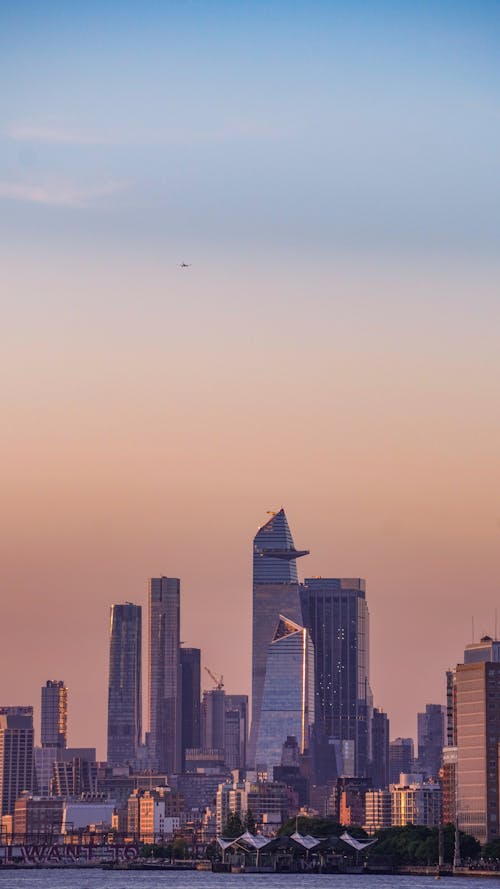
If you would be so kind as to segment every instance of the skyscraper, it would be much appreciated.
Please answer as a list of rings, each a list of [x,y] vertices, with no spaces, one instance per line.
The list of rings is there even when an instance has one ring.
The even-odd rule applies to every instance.
[[[365,583],[363,579],[327,578],[316,578],[305,579],[301,589],[302,607],[304,622],[310,633],[315,652],[315,713],[316,733],[322,745],[326,741],[341,750],[344,761],[349,758],[349,766],[345,761],[342,774],[349,775],[352,769],[352,754],[354,758],[354,774],[360,778],[367,775],[370,746],[369,736],[372,700],[369,678],[369,615],[365,595]]]
[[[203,697],[201,710],[202,714],[202,748],[209,749],[225,750],[225,691],[220,688],[216,688],[203,692]]]
[[[442,764],[442,754],[445,738],[445,720],[446,710],[444,706],[437,704],[426,704],[425,713],[417,713],[418,741],[418,762],[419,770],[424,776],[437,778]]]
[[[375,708],[373,711],[371,724],[372,740],[372,753],[370,769],[370,773],[372,780],[372,788],[375,790],[386,790],[389,785],[389,720],[387,714],[380,709]]]
[[[500,662],[476,662],[457,665],[456,672],[457,756],[457,817],[460,830],[472,835],[482,844],[492,841],[500,836],[500,816],[498,751],[500,740]]]
[[[201,678],[200,674],[201,652],[199,648],[180,648],[180,656],[182,683],[182,752],[184,765],[185,749],[190,748],[199,748],[201,743],[200,738],[200,718]]]
[[[225,737],[226,765],[230,770],[246,768],[247,754],[248,714],[248,695],[230,695],[226,694],[225,701]]]
[[[0,817],[13,814],[16,800],[24,790],[32,792],[34,781],[34,769],[33,748],[34,744],[33,707],[0,707]]]
[[[109,765],[135,764],[142,735],[142,678],[141,665],[142,643],[142,607],[129,603],[112,605],[110,616],[110,644],[108,700],[108,737],[107,756]]]
[[[284,510],[280,509],[258,530],[253,543],[253,625],[252,648],[252,718],[248,757],[249,766],[255,765],[255,755],[269,647],[273,639],[280,614],[284,614],[291,620],[301,625],[302,621],[296,559],[308,554],[308,550],[296,550]]]
[[[414,743],[412,738],[403,738],[399,737],[390,742],[389,749],[389,784],[399,784],[400,776],[401,773],[409,774],[413,772],[414,764]]]
[[[180,579],[163,576],[149,580],[149,741],[151,753],[156,758],[158,770],[170,773],[180,773],[182,766],[182,719],[181,698],[182,688],[180,662]]]
[[[41,690],[41,748],[66,748],[67,743],[68,690],[65,686],[63,681],[53,680],[48,680]]]
[[[283,746],[290,737],[296,737],[301,754],[308,750],[311,730],[314,719],[314,650],[308,631],[302,626],[280,614],[273,638],[269,646],[256,747],[256,765],[259,770],[267,771],[269,778],[273,778],[273,768],[281,764]]]

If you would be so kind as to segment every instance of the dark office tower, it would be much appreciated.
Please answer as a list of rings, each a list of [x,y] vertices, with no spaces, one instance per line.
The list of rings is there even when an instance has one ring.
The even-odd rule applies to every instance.
[[[437,778],[442,764],[442,754],[445,738],[445,707],[437,704],[426,704],[425,713],[417,713],[418,741],[418,762],[419,770],[424,776]]]
[[[248,695],[230,695],[226,694],[225,703],[225,735],[226,765],[230,770],[246,768],[247,754],[248,716]]]
[[[200,735],[200,687],[201,683],[200,676],[201,669],[200,665],[201,657],[201,649],[193,648],[180,648],[180,656],[182,683],[182,747],[183,761],[186,748],[199,748],[201,744]]]
[[[309,630],[314,647],[315,659],[315,732],[319,745],[323,746],[327,743],[338,749],[337,770],[341,775],[363,777],[367,776],[370,747],[370,725],[372,698],[369,682],[369,615],[365,595],[365,583],[363,579],[327,578],[310,578],[305,580],[301,589],[302,607],[305,625]],[[337,777],[333,774],[325,777]]]
[[[296,559],[308,554],[307,550],[299,550],[295,548],[284,510],[275,513],[258,531],[253,541],[253,626],[252,649],[252,718],[248,757],[248,764],[254,767],[257,740],[267,662],[267,656],[281,613],[301,625],[302,619],[296,563]]]
[[[457,775],[458,779],[457,798],[457,817],[460,830],[472,835],[482,844],[496,840],[500,833],[499,766],[498,750],[500,739],[500,663],[483,661],[457,665],[456,673],[457,748],[458,752]]]
[[[128,764],[135,765],[142,736],[142,679],[141,664],[142,642],[142,610],[140,606],[127,603],[112,605],[110,615],[110,642],[108,704],[108,733],[107,758],[110,765]]]
[[[156,760],[158,769],[167,773],[180,773],[182,766],[182,717],[181,700],[182,686],[180,664],[180,579],[163,577],[149,579],[149,742],[151,754]]]
[[[64,749],[67,745],[68,690],[65,686],[63,681],[53,680],[48,680],[41,690],[41,748],[55,748]]]
[[[412,738],[400,738],[400,737],[390,742],[389,749],[389,784],[399,784],[400,773],[412,773],[414,769],[414,743]]]
[[[209,691],[204,691],[201,710],[202,714],[202,747],[205,749],[216,750],[225,750],[225,693],[223,689],[216,688]]]
[[[33,707],[0,707],[0,817],[14,814],[15,802],[23,791],[33,791],[34,779],[34,769],[33,748],[34,744]]]
[[[371,722],[372,744],[372,757],[370,771],[372,782],[372,789],[377,790],[384,790],[388,788],[389,784],[389,720],[387,714],[380,709],[374,708]]]

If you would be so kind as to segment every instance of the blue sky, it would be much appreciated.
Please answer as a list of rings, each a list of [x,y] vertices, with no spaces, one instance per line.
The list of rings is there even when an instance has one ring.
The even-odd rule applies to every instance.
[[[346,250],[494,252],[498,246],[500,116],[498,55],[500,11],[495,3],[200,3],[29,3],[1,4],[2,80],[9,84],[0,115],[1,204],[4,237],[39,237],[42,205],[44,239],[107,242],[178,243],[222,251],[240,248]]]

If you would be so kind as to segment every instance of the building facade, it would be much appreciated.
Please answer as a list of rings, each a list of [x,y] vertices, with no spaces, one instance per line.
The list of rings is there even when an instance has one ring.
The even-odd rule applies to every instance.
[[[45,748],[60,748],[64,749],[67,745],[68,692],[63,681],[59,680],[48,680],[41,690],[41,746]]]
[[[225,741],[226,765],[231,771],[235,769],[245,769],[247,758],[248,714],[248,695],[230,695],[226,694],[225,701]]]
[[[374,708],[371,721],[372,745],[370,771],[373,788],[383,790],[388,788],[389,784],[389,720],[387,714],[380,709]]]
[[[200,722],[201,678],[201,651],[197,648],[180,648],[180,656],[182,683],[182,738],[181,742],[183,758],[187,748],[197,748],[201,746]]]
[[[283,746],[289,736],[293,736],[297,739],[302,755],[309,747],[312,726],[314,719],[314,650],[308,631],[285,616],[280,614],[266,660],[266,673],[262,697],[260,717],[256,746],[256,766],[259,772],[266,772],[269,780],[273,779],[273,768],[281,764]]]
[[[248,750],[248,765],[255,767],[256,744],[259,731],[259,726],[269,647],[274,635],[280,614],[284,614],[291,620],[301,624],[302,618],[296,562],[297,558],[307,555],[308,550],[296,550],[284,510],[280,509],[277,513],[272,513],[270,518],[258,531],[253,542],[253,617],[252,640],[252,714],[251,729]]]
[[[180,579],[163,576],[149,580],[149,745],[159,770],[169,773],[180,773],[182,766],[182,704],[181,700],[182,688],[180,658]]]
[[[456,665],[457,796],[457,816],[460,829],[473,836],[483,844],[500,837],[499,786],[500,697],[500,662],[475,662]]]
[[[368,772],[371,745],[370,728],[372,698],[369,680],[369,615],[365,595],[365,583],[363,579],[331,578],[307,578],[301,588],[303,619],[313,641],[315,657],[315,722],[316,732],[323,743],[338,743],[339,748],[354,758],[354,776],[365,776]],[[350,774],[345,765],[340,774]]]
[[[142,608],[137,605],[127,603],[111,605],[110,625],[109,683],[108,688],[108,727],[107,760],[110,765],[125,764],[135,764],[142,737],[142,673],[141,669],[142,649]]]
[[[389,784],[398,784],[401,772],[407,774],[412,773],[414,766],[414,743],[412,738],[403,738],[399,737],[390,742],[389,747]]]
[[[34,783],[34,743],[33,710],[32,706],[0,707],[0,816],[13,815],[16,801],[23,791],[33,792]]]
[[[442,752],[445,741],[446,715],[446,708],[438,704],[426,704],[425,712],[417,714],[418,741],[418,769],[424,776],[437,778],[442,764]]]

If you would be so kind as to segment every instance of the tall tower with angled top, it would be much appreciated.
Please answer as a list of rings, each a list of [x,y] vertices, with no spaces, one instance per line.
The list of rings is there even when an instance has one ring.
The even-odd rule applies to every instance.
[[[254,766],[269,648],[274,636],[281,614],[300,625],[302,618],[296,559],[308,554],[308,550],[296,550],[284,510],[280,509],[258,530],[253,543],[253,627],[252,650],[252,719],[248,757],[248,766]]]

